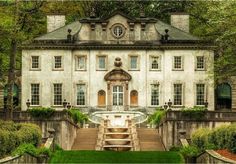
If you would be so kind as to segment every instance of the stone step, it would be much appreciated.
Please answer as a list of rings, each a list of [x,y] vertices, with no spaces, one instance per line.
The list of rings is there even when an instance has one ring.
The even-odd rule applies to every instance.
[[[158,133],[156,129],[148,128],[138,128],[137,131],[140,144],[140,147],[141,151],[155,151],[153,150],[159,151],[163,151],[165,150],[160,137],[158,134]]]
[[[95,146],[97,141],[98,132],[98,128],[82,128],[77,131],[77,136],[74,141],[74,143],[72,147],[72,150],[95,150]]]

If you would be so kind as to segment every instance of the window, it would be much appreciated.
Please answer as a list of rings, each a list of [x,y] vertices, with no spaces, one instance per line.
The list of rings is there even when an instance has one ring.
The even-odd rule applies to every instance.
[[[98,70],[105,70],[106,68],[106,56],[98,56],[98,67],[97,65]]]
[[[106,104],[106,92],[104,90],[100,90],[98,93],[98,106],[105,106]]]
[[[159,57],[156,56],[152,56],[151,59],[151,70],[156,70],[160,69],[159,62]]]
[[[159,85],[158,84],[155,84],[151,85],[151,105],[155,106],[158,105],[159,105]]]
[[[32,56],[31,59],[32,62],[31,65],[32,63],[31,68],[34,69],[39,69],[39,56]]]
[[[62,84],[54,84],[54,105],[62,105]]]
[[[31,84],[31,105],[39,105],[40,101],[40,95],[39,88],[39,84]]]
[[[62,68],[62,56],[55,56],[54,59],[54,67],[55,69],[59,69]]]
[[[120,38],[124,35],[125,29],[123,26],[124,25],[118,24],[117,24],[113,26],[112,31],[113,36],[117,38]]]
[[[199,70],[203,70],[204,68],[204,56],[197,56],[196,59],[196,69]]]
[[[133,70],[137,70],[138,68],[138,56],[130,56],[130,69]]]
[[[118,106],[123,105],[123,86],[113,86],[113,105],[114,105]]]
[[[133,106],[138,106],[138,92],[136,90],[132,90],[130,93],[130,105]]]
[[[86,57],[84,56],[78,56],[77,60],[78,58],[77,63],[78,61],[77,65],[78,63],[77,68],[79,70],[86,70]]]
[[[196,105],[204,105],[205,90],[205,85],[203,84],[197,84],[196,87]]]
[[[174,66],[173,68],[175,69],[173,70],[181,70],[182,68],[182,57],[180,56],[174,56],[174,64],[173,62]]]
[[[182,99],[183,93],[182,84],[174,84],[174,105],[182,105]]]
[[[85,97],[86,91],[85,84],[78,84],[77,87],[77,105],[85,105]]]

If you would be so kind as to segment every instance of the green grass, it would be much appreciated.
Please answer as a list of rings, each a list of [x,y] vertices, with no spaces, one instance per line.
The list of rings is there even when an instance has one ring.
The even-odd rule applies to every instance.
[[[174,152],[170,151],[169,152],[153,151],[149,151],[141,152],[143,151],[131,152],[132,151],[127,152],[123,152],[103,151],[56,151],[50,160],[50,163],[184,163],[184,159],[183,158],[178,152]]]

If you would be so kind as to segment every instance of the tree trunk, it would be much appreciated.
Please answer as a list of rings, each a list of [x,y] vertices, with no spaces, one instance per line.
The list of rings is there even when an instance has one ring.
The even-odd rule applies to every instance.
[[[13,101],[13,92],[15,77],[15,67],[16,57],[17,47],[17,43],[15,39],[12,39],[11,44],[10,59],[10,63],[8,75],[8,82],[7,86],[8,90],[7,98],[6,111],[6,119],[8,120],[12,120],[13,116],[13,108],[14,110]]]

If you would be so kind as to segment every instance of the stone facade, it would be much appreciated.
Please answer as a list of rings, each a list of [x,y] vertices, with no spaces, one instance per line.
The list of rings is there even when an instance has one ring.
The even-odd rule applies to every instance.
[[[189,15],[185,13],[172,13],[171,16],[171,25],[177,28],[186,32],[189,32]]]
[[[51,32],[61,27],[65,26],[65,15],[48,15],[47,18],[47,32]]]
[[[61,84],[60,101],[65,99],[73,106],[81,108],[92,107],[99,107],[99,93],[105,93],[105,97],[101,98],[100,100],[105,99],[105,103],[102,108],[111,110],[120,109],[130,109],[131,105],[131,101],[136,101],[132,107],[156,108],[163,105],[170,100],[173,102],[173,109],[179,109],[185,106],[190,107],[197,105],[196,84],[203,84],[204,88],[201,105],[208,101],[209,110],[214,110],[214,85],[212,76],[213,68],[214,53],[210,45],[204,44],[197,38],[189,34],[184,32],[153,18],[132,18],[120,12],[115,12],[108,17],[102,18],[86,18],[61,28],[60,29],[35,39],[34,43],[24,46],[22,53],[22,111],[27,109],[25,102],[32,99],[32,91],[31,84],[39,84],[38,95],[39,102],[36,106],[50,106],[59,110],[63,110],[62,101],[59,105],[55,105],[54,84]],[[203,69],[197,71],[197,56],[203,57]],[[83,85],[83,100],[78,100],[78,86]],[[60,56],[61,61],[59,69],[55,69],[55,56]],[[37,57],[38,69],[32,69],[33,56]],[[115,66],[114,63],[118,57],[121,61],[121,66]],[[114,80],[106,80],[105,75],[116,76]],[[80,57],[83,57],[83,69],[79,68]],[[174,89],[174,84],[179,84],[180,88],[179,92]],[[131,78],[128,80],[122,79],[125,74]],[[115,86],[121,86],[120,91],[115,91]],[[122,102],[119,105],[113,102],[117,100]],[[56,41],[55,40],[60,34],[60,40]],[[78,101],[83,101],[82,105],[79,105]],[[99,69],[101,63],[104,67]],[[174,68],[177,63],[178,69]],[[135,93],[134,97],[130,92]],[[156,86],[156,90],[152,89]],[[64,35],[64,42],[62,39]]]

